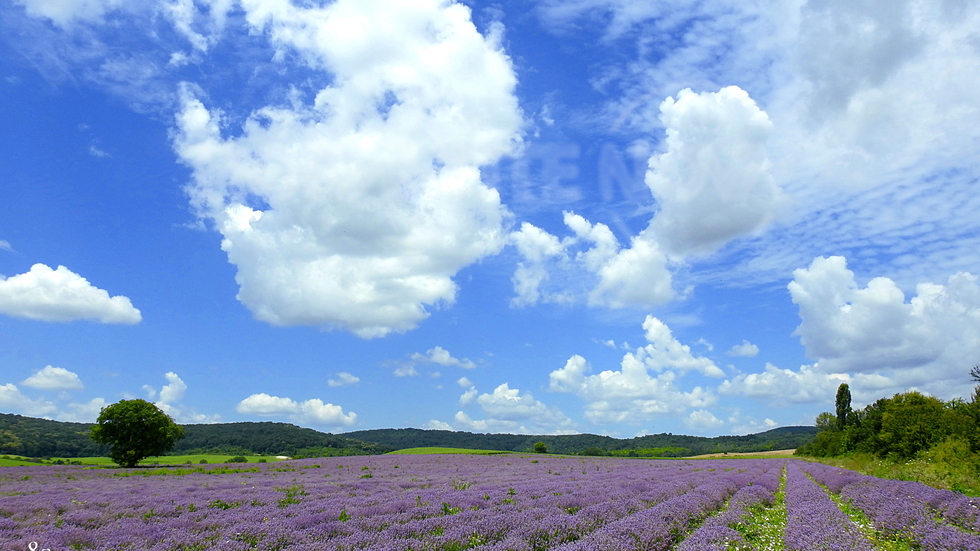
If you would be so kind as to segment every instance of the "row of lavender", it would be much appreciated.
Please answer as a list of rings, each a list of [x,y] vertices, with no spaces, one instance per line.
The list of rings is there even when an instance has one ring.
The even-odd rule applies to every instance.
[[[114,476],[135,471],[81,469],[72,467],[12,468],[0,472],[0,548],[27,549],[32,541],[52,550],[73,548],[178,550],[191,549],[287,549],[385,550],[482,548],[487,550],[576,549],[670,549],[702,520],[730,501],[745,505],[771,499],[782,468],[782,460],[694,462],[564,458],[533,456],[383,456],[379,457],[308,460],[263,466],[260,470],[219,474],[196,473],[152,476]],[[737,514],[739,505],[725,510]]]
[[[911,540],[917,548],[927,551],[980,551],[980,502],[957,492],[933,488],[919,483],[881,479],[817,463],[807,463],[800,465],[812,479],[849,502],[869,517],[876,529],[886,536]]]

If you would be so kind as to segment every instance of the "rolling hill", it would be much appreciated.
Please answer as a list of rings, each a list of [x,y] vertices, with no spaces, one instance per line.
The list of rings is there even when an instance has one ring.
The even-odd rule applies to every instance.
[[[453,431],[405,428],[365,430],[336,435],[285,423],[267,422],[229,423],[184,425],[185,437],[177,442],[171,454],[211,453],[307,456],[379,454],[399,449],[422,447],[460,448],[531,452],[536,442],[544,442],[551,453],[606,455],[681,456],[726,452],[748,452],[795,448],[811,441],[816,433],[816,427],[783,427],[751,435],[707,437],[661,434],[625,439],[589,434],[547,436],[542,435],[488,434]],[[0,414],[0,454],[34,457],[78,457],[107,455],[107,448],[89,439],[90,424],[53,421],[10,414]]]

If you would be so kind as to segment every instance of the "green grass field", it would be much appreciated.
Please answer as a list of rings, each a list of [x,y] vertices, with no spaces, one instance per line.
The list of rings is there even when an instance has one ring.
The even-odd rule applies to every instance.
[[[479,450],[459,448],[431,447],[417,447],[398,450],[388,453],[399,455],[417,455],[440,454],[462,454],[485,455],[508,454],[517,452],[490,450]]]
[[[209,464],[223,464],[233,457],[232,455],[204,455],[186,455],[151,457],[140,462],[140,466],[173,465],[200,464],[203,459]],[[19,456],[1,456],[0,461],[0,466],[27,466],[50,465],[61,459],[65,464],[72,462],[79,462],[84,465],[109,467],[116,465],[107,457],[56,458],[47,459],[44,463],[30,462]],[[282,461],[275,456],[245,456],[249,463],[256,463],[263,459],[268,462]]]

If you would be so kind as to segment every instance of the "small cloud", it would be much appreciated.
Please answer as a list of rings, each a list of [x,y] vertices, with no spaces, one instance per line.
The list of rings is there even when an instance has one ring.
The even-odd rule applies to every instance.
[[[190,63],[191,59],[186,53],[178,51],[171,54],[168,64],[168,67],[179,68],[184,66]]]
[[[458,359],[454,357],[445,349],[440,346],[436,346],[428,350],[425,354],[413,353],[410,357],[412,361],[419,363],[430,363],[445,366],[453,366],[460,367],[464,369],[473,369],[477,367],[475,363],[471,360],[466,358]]]
[[[59,421],[72,422],[91,423],[96,421],[103,408],[109,405],[104,398],[95,398],[85,403],[71,403],[67,405],[67,410],[60,413],[57,417]]]
[[[725,423],[706,409],[700,409],[698,410],[692,411],[684,421],[685,425],[696,430],[705,430],[722,426]]]
[[[465,388],[473,387],[474,386],[473,382],[466,377],[464,376],[457,380],[457,383],[460,387]]]
[[[449,424],[445,422],[433,419],[428,422],[422,427],[429,430],[439,430],[454,431],[453,427]]]
[[[0,250],[5,250],[9,252],[13,252],[13,249],[9,242],[5,240],[0,240]]]
[[[705,347],[709,352],[714,350],[714,348],[713,344],[708,341],[704,338],[703,337],[701,338],[695,342],[695,344],[699,344]]]
[[[149,400],[154,400],[155,405],[168,415],[172,417],[179,423],[214,423],[221,422],[221,416],[217,414],[204,414],[198,413],[180,403],[188,387],[186,383],[174,372],[168,372],[163,375],[169,382],[158,391],[146,384],[141,387],[146,394]]]
[[[53,403],[47,401],[33,400],[21,393],[19,389],[13,384],[0,384],[0,410],[17,412],[21,414],[29,416],[49,418],[56,413],[57,409]]]
[[[164,375],[169,383],[160,390],[159,397],[159,404],[171,404],[180,401],[188,387],[177,374],[173,372],[169,372]]]
[[[261,416],[276,417],[281,416],[286,417],[296,422],[307,423],[325,426],[349,426],[356,422],[356,415],[353,411],[346,415],[340,406],[323,402],[319,399],[311,399],[301,402],[297,402],[287,397],[272,396],[264,393],[250,395],[236,406],[236,411],[243,414],[252,414]]]
[[[617,346],[614,340],[603,340],[593,339],[594,342],[603,346],[613,349],[617,349]]]
[[[471,403],[476,399],[478,392],[475,387],[471,387],[459,397],[459,405],[467,405]]]
[[[404,365],[395,369],[394,374],[397,377],[413,377],[419,375],[418,371],[415,369],[413,365]]]
[[[89,145],[88,152],[93,156],[100,158],[105,158],[111,156],[103,150],[94,142]]]
[[[22,382],[23,385],[42,390],[81,390],[83,385],[78,376],[74,373],[63,368],[48,365],[31,376]]]
[[[754,357],[758,355],[759,349],[757,345],[753,344],[746,340],[744,340],[741,344],[733,346],[726,354],[730,356],[745,357]]]
[[[347,372],[339,372],[335,378],[328,379],[328,386],[335,387],[357,384],[360,380],[360,378]]]
[[[141,321],[141,314],[124,295],[111,297],[106,291],[92,286],[86,279],[62,266],[54,270],[43,264],[35,264],[29,272],[7,278],[0,277],[0,314],[36,320],[62,322],[80,320],[89,320],[110,324],[135,324]]]

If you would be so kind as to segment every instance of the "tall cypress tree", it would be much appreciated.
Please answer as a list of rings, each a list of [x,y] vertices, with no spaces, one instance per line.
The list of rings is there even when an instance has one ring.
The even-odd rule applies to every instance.
[[[839,430],[843,430],[847,424],[848,416],[852,413],[851,402],[851,394],[849,390],[849,386],[845,383],[842,383],[837,390],[836,399],[836,416],[837,426]]]

